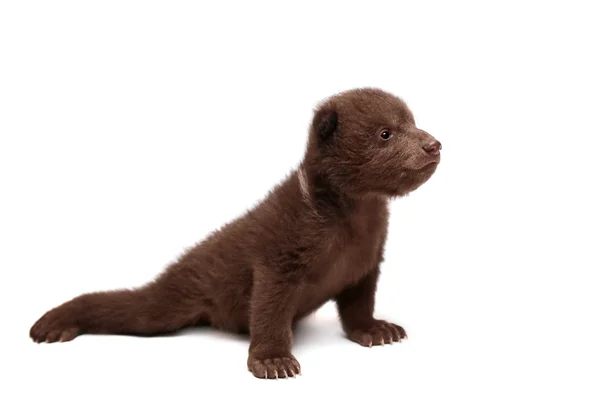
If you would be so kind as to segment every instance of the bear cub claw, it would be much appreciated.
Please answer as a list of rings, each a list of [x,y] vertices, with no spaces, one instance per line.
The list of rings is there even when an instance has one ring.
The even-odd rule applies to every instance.
[[[407,335],[405,331],[401,326],[382,320],[378,320],[369,326],[351,330],[348,335],[349,339],[363,346],[368,347],[387,344],[393,344],[393,342],[401,342],[402,339],[406,339]]]
[[[286,356],[261,359],[257,358],[251,356],[248,361],[248,368],[256,378],[271,379],[284,379],[290,377],[294,377],[301,374],[300,365],[296,359],[291,355]]]

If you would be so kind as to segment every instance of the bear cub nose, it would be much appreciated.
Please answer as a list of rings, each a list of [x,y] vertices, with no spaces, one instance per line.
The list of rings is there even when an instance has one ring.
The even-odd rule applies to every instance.
[[[436,140],[434,140],[424,145],[423,148],[428,154],[436,156],[440,154],[440,149],[441,151],[442,146],[440,142]]]

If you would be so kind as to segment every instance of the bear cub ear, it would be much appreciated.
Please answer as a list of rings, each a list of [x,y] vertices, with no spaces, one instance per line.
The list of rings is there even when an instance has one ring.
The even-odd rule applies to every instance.
[[[321,143],[327,143],[333,136],[337,128],[338,124],[338,116],[336,112],[332,110],[322,109],[317,112],[313,120],[313,128],[318,138]]]

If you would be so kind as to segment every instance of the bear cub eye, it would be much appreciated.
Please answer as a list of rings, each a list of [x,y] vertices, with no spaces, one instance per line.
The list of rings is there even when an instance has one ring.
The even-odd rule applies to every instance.
[[[389,131],[385,130],[380,133],[380,137],[384,140],[389,140],[392,136],[392,135]]]

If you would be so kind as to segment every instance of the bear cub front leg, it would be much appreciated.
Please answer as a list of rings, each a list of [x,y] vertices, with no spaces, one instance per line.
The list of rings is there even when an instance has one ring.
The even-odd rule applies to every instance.
[[[300,289],[292,283],[285,283],[270,276],[256,274],[253,288],[250,309],[250,339],[249,355],[247,365],[249,370],[258,378],[268,378],[272,379],[294,377],[301,372],[300,365],[291,352],[292,342],[292,324],[296,309],[296,303]]]

